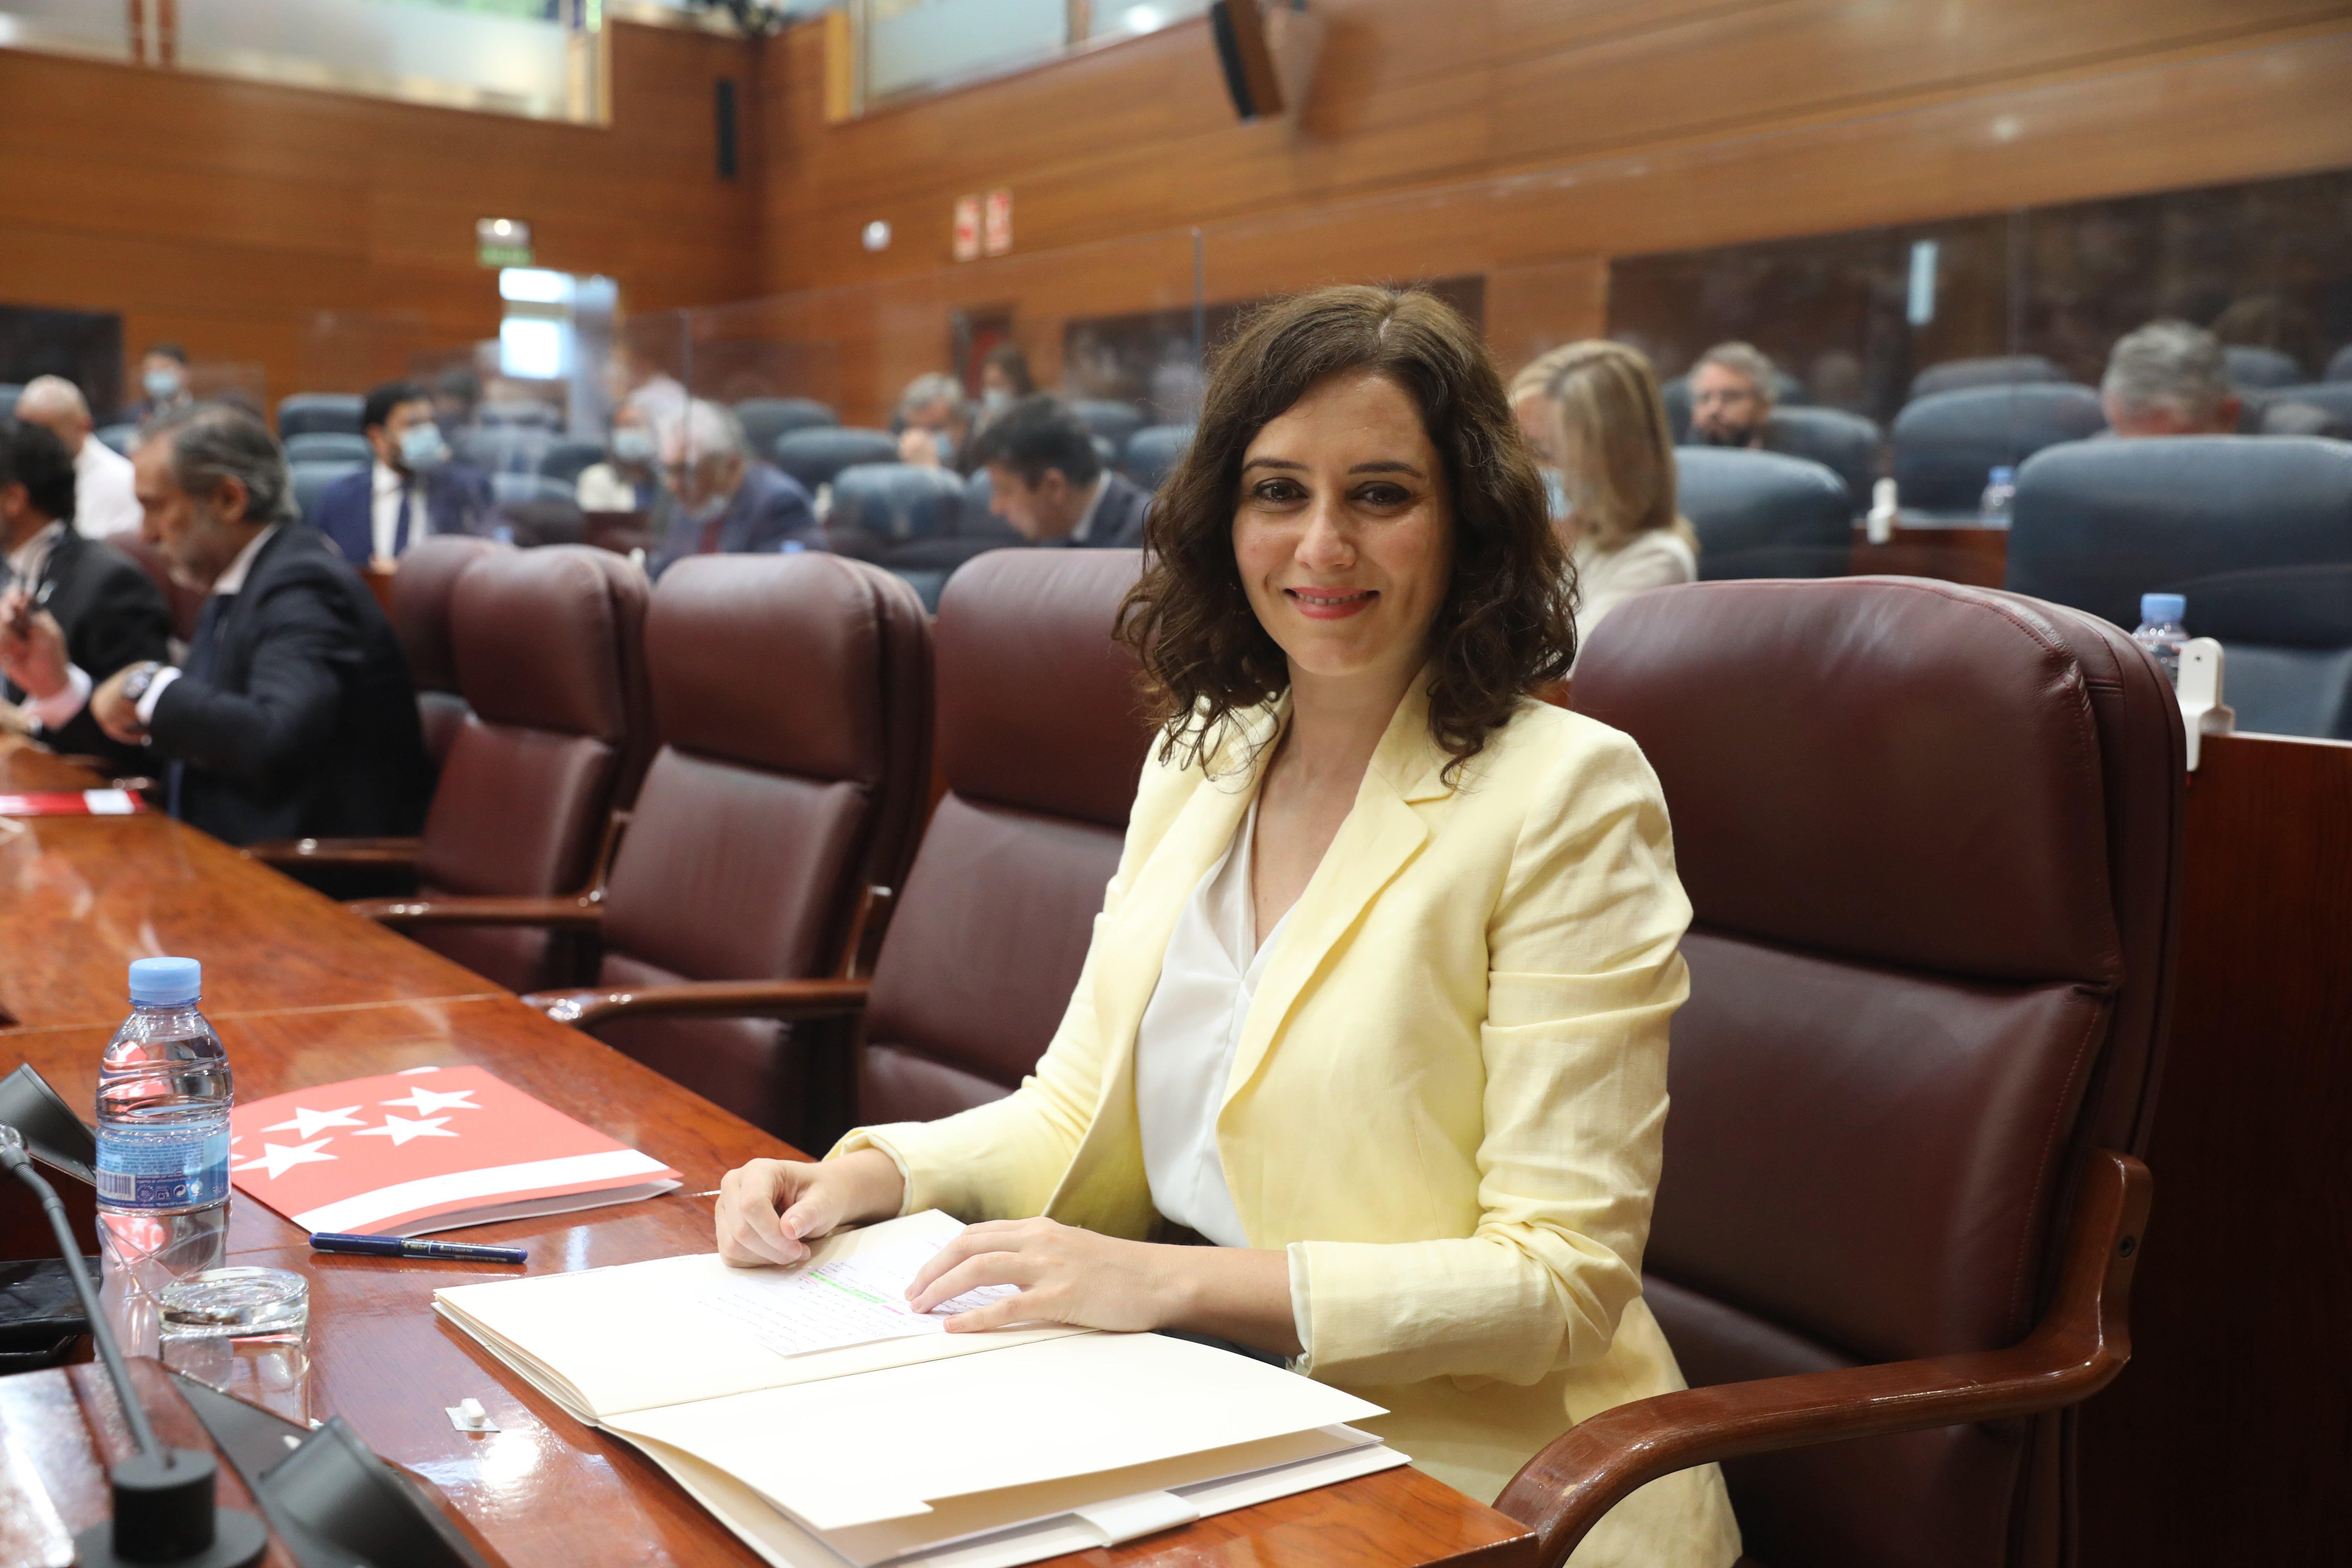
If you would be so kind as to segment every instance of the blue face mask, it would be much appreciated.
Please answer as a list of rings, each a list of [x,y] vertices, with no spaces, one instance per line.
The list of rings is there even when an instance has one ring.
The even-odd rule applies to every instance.
[[[640,426],[622,426],[613,430],[610,445],[611,454],[616,462],[627,465],[640,466],[651,463],[656,456],[656,441],[652,432]]]
[[[1556,521],[1569,516],[1572,510],[1565,475],[1559,468],[1545,464],[1539,468],[1546,492],[1549,518]]]
[[[183,375],[175,369],[161,367],[148,370],[142,375],[142,385],[149,397],[159,402],[168,401],[179,395],[184,387]]]
[[[449,449],[436,426],[429,422],[410,426],[402,434],[399,443],[401,465],[413,473],[425,473],[441,467],[450,456]]]

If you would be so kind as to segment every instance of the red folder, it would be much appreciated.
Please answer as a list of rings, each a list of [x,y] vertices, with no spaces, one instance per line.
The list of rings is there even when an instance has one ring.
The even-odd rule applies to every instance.
[[[308,1231],[414,1236],[499,1219],[565,1212],[649,1197],[679,1185],[679,1173],[548,1107],[477,1067],[422,1069],[340,1082],[238,1105],[232,1113],[231,1174],[234,1186]]]
[[[71,816],[114,816],[138,814],[147,809],[138,795],[123,790],[94,790],[0,794],[0,816],[17,817]]]

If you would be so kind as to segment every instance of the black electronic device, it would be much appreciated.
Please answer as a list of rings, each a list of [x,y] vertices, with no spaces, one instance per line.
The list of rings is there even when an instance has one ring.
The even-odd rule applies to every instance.
[[[217,1467],[211,1454],[162,1445],[132,1384],[56,1192],[35,1168],[24,1136],[15,1125],[0,1124],[0,1164],[35,1192],[50,1224],[138,1452],[110,1467],[111,1518],[75,1537],[76,1561],[85,1568],[239,1568],[261,1557],[269,1537],[261,1521],[247,1512],[217,1507]]]
[[[1208,10],[1212,31],[1227,90],[1239,118],[1246,123],[1282,113],[1283,96],[1258,0],[1214,0]]]

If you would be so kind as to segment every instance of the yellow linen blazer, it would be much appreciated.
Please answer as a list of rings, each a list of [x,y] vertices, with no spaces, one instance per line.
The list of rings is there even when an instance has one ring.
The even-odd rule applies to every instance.
[[[1655,777],[1631,739],[1593,721],[1528,700],[1450,784],[1416,683],[1378,745],[1352,808],[1282,930],[1247,1016],[1217,1122],[1219,1155],[1253,1247],[1287,1249],[1307,1351],[1293,1366],[1388,1408],[1370,1426],[1431,1475],[1489,1500],[1528,1458],[1576,1421],[1616,1405],[1684,1386],[1674,1355],[1642,1298],[1640,1267],[1661,1162],[1669,1020],[1689,988],[1677,945],[1691,912],[1675,874],[1666,812]],[[857,1130],[835,1149],[883,1148],[907,1173],[906,1213],[937,1206],[969,1221],[1040,1215],[1124,1237],[1149,1239],[1158,1226],[1140,1152],[1133,1073],[1135,1040],[1181,907],[1230,844],[1255,789],[1287,699],[1230,728],[1203,766],[1148,763],[1084,969],[1064,1019],[1034,1073],[1012,1096],[941,1121]],[[1740,1540],[1718,1469],[1709,1466],[1654,1481],[1613,1510],[1571,1560],[1576,1568],[1727,1568]]]

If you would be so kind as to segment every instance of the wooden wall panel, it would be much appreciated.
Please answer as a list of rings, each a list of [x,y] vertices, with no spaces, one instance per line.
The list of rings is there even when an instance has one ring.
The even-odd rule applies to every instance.
[[[1156,265],[1104,280],[1087,243],[1204,228],[1210,297],[1223,300],[1332,279],[1489,273],[1490,331],[1505,356],[1597,329],[1604,316],[1607,257],[1974,213],[2352,164],[2352,119],[2341,107],[2352,72],[2352,5],[2334,0],[1947,0],[1934,6],[1868,0],[1319,0],[1330,31],[1315,95],[1300,121],[1244,127],[1232,121],[1202,25],[1195,22],[995,82],[891,107],[842,126],[823,123],[821,29],[802,27],[771,41],[761,285],[772,291],[944,274],[940,297],[1013,303],[1024,342],[1056,342],[1078,289],[1118,310],[1150,309],[1168,281]],[[953,197],[1001,185],[1013,189],[1020,293],[979,289],[949,258]],[[876,216],[891,222],[896,243],[879,257],[862,250],[858,230]],[[939,363],[947,348],[943,313],[929,359],[879,374],[878,384]]]
[[[758,50],[743,41],[692,31],[618,25],[611,37],[612,127],[575,127],[0,49],[0,187],[9,194],[5,245],[0,245],[0,301],[121,311],[127,346],[176,337],[199,358],[260,364],[269,397],[323,385],[353,387],[404,369],[410,352],[454,348],[495,333],[499,312],[494,275],[474,262],[472,224],[482,216],[531,220],[539,260],[557,269],[618,278],[625,308],[645,310],[740,299],[759,291]],[[745,173],[729,183],[715,176],[710,83],[734,77],[747,109]]]

